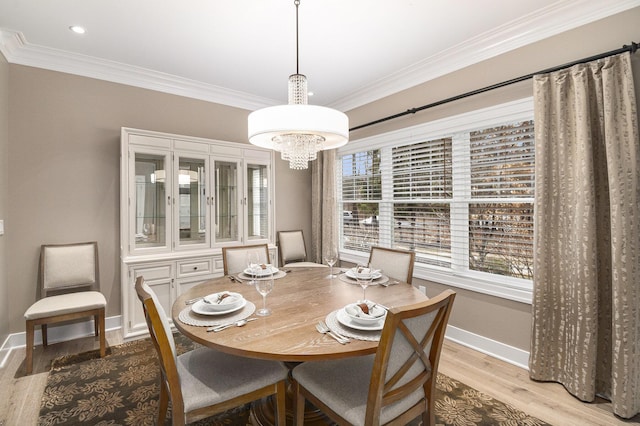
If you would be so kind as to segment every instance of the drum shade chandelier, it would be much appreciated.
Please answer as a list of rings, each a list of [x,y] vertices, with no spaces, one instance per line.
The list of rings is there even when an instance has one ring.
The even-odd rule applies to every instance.
[[[298,46],[298,7],[301,1],[295,0],[296,12],[296,74],[289,76],[288,89],[288,105],[283,105],[264,108],[250,113],[248,119],[248,136],[251,144],[281,152],[281,158],[289,163],[291,169],[307,169],[309,161],[316,160],[318,151],[341,147],[347,143],[349,131],[348,118],[344,113],[327,107],[308,105],[307,77],[299,73]]]

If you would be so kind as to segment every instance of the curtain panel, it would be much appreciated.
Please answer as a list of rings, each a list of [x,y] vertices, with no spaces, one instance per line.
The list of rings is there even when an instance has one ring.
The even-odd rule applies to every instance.
[[[338,229],[336,171],[336,149],[319,151],[317,160],[313,162],[311,167],[312,179],[312,230],[311,253],[311,261],[318,263],[323,263],[323,254],[330,250],[336,250],[338,239]]]
[[[536,141],[533,322],[529,377],[536,380],[560,382],[571,393],[581,400],[592,402],[597,394],[611,400],[614,413],[627,419],[640,412],[640,147],[637,110],[630,54],[626,53],[534,77],[535,137]]]

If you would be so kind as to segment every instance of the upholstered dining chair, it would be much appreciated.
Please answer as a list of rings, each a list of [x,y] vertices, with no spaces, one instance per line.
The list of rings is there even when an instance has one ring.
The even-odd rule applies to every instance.
[[[247,254],[250,252],[254,252],[258,253],[259,262],[267,264],[271,263],[267,244],[257,244],[255,245],[251,245],[227,247],[222,247],[223,266],[225,275],[234,274],[244,271],[247,267]]]
[[[161,378],[158,419],[156,424],[164,425],[169,401],[172,403],[172,426],[187,424],[270,395],[276,395],[277,425],[286,425],[285,398],[288,369],[280,362],[240,357],[204,347],[198,348],[177,356],[175,341],[165,312],[152,289],[145,282],[142,276],[136,279],[135,288],[142,305],[152,341],[159,357]]]
[[[387,315],[376,354],[368,356],[326,361],[302,363],[293,369],[296,425],[302,425],[305,400],[309,401],[340,425],[405,425],[420,415],[423,425],[435,425],[434,402],[436,379],[445,330],[455,296],[453,291],[447,290],[432,299],[408,306],[390,309]]]
[[[318,263],[307,261],[307,255],[304,238],[302,230],[291,230],[289,231],[278,231],[277,235],[278,239],[278,247],[280,262],[281,267],[327,267],[325,264]]]
[[[413,272],[415,259],[415,252],[406,250],[395,249],[372,246],[370,252],[369,263],[369,267],[375,269],[381,269],[384,275],[398,280],[405,281],[410,284],[412,283]]]
[[[104,358],[106,350],[105,327],[105,318],[106,300],[104,296],[99,290],[99,267],[97,242],[67,244],[50,244],[41,246],[38,277],[39,299],[28,308],[24,315],[26,322],[26,356],[25,360],[26,374],[31,374],[33,369],[33,354],[35,335],[35,326],[40,325],[41,329],[43,348],[48,345],[47,328],[48,324],[78,319],[86,317],[94,317],[94,330],[100,341],[100,356]]]

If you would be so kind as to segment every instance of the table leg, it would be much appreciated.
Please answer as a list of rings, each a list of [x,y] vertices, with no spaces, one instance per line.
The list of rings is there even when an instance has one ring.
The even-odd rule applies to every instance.
[[[271,397],[267,397],[254,402],[251,406],[250,417],[251,424],[255,426],[271,426],[276,424],[275,418],[276,406],[275,398]],[[334,424],[320,411],[315,407],[307,402],[305,405],[304,425],[315,426],[326,426]],[[294,425],[293,410],[293,400],[287,395],[286,421],[288,425]]]
[[[251,406],[250,419],[253,426],[270,426],[276,424],[276,402],[275,397],[271,396],[253,402]],[[306,401],[305,406],[304,424],[311,426],[323,426],[335,424],[327,418],[323,413],[312,404]],[[286,395],[286,419],[287,425],[294,425],[294,415],[293,411],[294,405],[294,395],[291,376],[291,371],[298,363],[284,363],[290,369]]]

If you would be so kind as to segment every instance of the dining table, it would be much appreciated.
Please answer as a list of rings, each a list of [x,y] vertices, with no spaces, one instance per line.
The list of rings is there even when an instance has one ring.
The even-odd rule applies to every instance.
[[[313,267],[278,270],[274,275],[274,287],[264,300],[258,292],[251,277],[243,273],[215,278],[196,285],[178,297],[172,307],[172,317],[174,325],[183,335],[200,344],[224,352],[250,358],[282,361],[291,369],[300,363],[369,355],[376,352],[383,322],[375,331],[346,321],[344,315],[344,307],[363,300],[363,290],[356,280],[348,274],[349,270],[334,268],[336,275],[330,276],[329,268]],[[383,275],[366,288],[366,300],[387,310],[424,301],[427,297],[408,283],[388,278]],[[200,299],[213,293],[238,293],[244,300],[242,309],[222,315],[203,315],[201,311],[194,312]],[[274,424],[275,404],[271,397],[254,403],[251,410],[251,421],[257,425]],[[327,424],[324,416],[314,407],[306,407],[305,412],[305,425]],[[320,333],[317,329],[317,323],[323,321],[335,331],[349,337],[349,343],[341,343],[327,334]],[[292,419],[291,390],[289,386],[287,398],[287,423]],[[272,313],[267,316],[256,316],[256,312],[265,303]],[[238,320],[247,317],[258,319],[239,326],[235,325]],[[211,331],[211,326],[232,325],[221,332]]]

